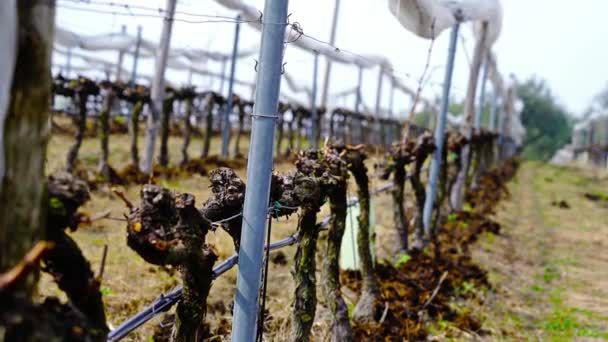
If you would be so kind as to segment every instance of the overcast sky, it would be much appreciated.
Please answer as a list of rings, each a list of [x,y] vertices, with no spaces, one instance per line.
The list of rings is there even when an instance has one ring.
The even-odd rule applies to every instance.
[[[580,0],[575,3],[564,0],[505,0],[504,5],[504,21],[502,34],[494,47],[498,60],[500,70],[505,77],[513,72],[520,81],[535,75],[546,79],[561,103],[577,116],[588,106],[592,98],[606,83],[605,66],[608,56],[605,40],[608,35],[608,25],[602,24],[608,9],[608,1],[596,0]],[[426,63],[429,41],[416,37],[402,28],[390,13],[385,0],[342,0],[336,45],[341,49],[361,54],[383,54],[392,61],[398,77],[414,89]],[[57,25],[82,34],[118,32],[123,23],[132,34],[142,24],[144,37],[158,42],[162,23],[161,18],[147,18],[85,12],[74,8],[101,9],[125,13],[124,9],[58,0]],[[171,46],[202,48],[227,53],[231,51],[234,23],[206,23],[192,24],[176,21]],[[290,0],[291,22],[299,22],[305,33],[325,41],[329,40],[329,32],[333,10],[333,0]],[[467,55],[472,55],[473,41],[470,29],[467,25],[462,31],[463,39],[459,42],[452,94],[457,98],[462,98],[466,87],[468,71]],[[436,41],[431,55],[432,83],[425,88],[425,96],[431,97],[439,94],[446,60],[449,32],[445,31]],[[301,84],[310,86],[312,79],[313,56],[289,44],[285,56],[286,68]],[[212,0],[180,0],[178,4],[178,11],[209,14],[230,15],[234,13],[218,5]],[[353,66],[335,66],[330,94],[354,87],[357,81],[357,69]],[[372,69],[365,72],[364,81],[365,103],[373,108],[379,71]],[[239,62],[237,69],[237,77],[251,82],[254,78],[254,56]],[[259,45],[260,34],[244,24],[242,32],[241,48]],[[165,0],[117,0],[113,2],[164,8]],[[194,81],[200,88],[219,88],[219,82],[195,76]],[[410,103],[406,96],[397,93],[395,102],[397,111],[407,111]],[[170,71],[167,76],[169,80],[178,83],[186,82],[186,73]],[[152,73],[153,60],[143,60],[140,67],[143,72]],[[244,0],[262,10],[264,0]],[[116,53],[97,53],[110,61],[116,60]],[[384,107],[388,106],[388,85],[387,81],[382,101]],[[220,71],[219,63],[211,63],[207,66],[213,71]],[[237,88],[237,92],[249,95],[246,88]],[[129,69],[132,63],[128,57],[123,65]],[[56,56],[54,62],[63,63],[62,56]],[[355,101],[352,97],[346,101],[351,105]]]

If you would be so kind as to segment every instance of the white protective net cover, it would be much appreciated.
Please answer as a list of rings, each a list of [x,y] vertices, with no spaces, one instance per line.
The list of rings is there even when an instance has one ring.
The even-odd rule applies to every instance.
[[[463,21],[470,21],[475,23],[488,22],[488,39],[491,44],[495,42],[500,33],[502,25],[502,6],[499,0],[389,0],[388,5],[391,12],[398,20],[402,26],[411,32],[420,37],[428,39],[434,39],[442,32],[455,24],[459,18]]]

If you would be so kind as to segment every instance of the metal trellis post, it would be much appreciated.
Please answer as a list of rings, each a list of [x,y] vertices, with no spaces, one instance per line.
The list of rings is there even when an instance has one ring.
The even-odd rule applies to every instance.
[[[380,144],[382,136],[379,134],[380,130],[380,124],[379,120],[381,116],[381,111],[382,93],[383,87],[384,71],[385,71],[383,66],[381,66],[379,71],[376,97],[375,110],[374,116],[377,120],[372,124],[372,131],[373,133],[371,138],[370,136],[370,141],[374,144]]]
[[[355,111],[355,112],[359,113],[360,111],[361,104],[362,100],[362,89],[361,91],[363,76],[363,67],[359,65],[358,76],[358,82],[356,94]]]
[[[379,71],[378,78],[375,107],[375,117],[378,118],[380,117],[381,103],[382,95],[383,79],[384,73],[384,69],[382,66]]]
[[[317,148],[318,143],[317,138],[317,131],[321,127],[317,127],[318,117],[318,112],[316,104],[317,100],[317,93],[318,89],[317,85],[318,77],[318,69],[319,53],[316,51],[314,51],[314,56],[313,79],[312,89],[311,110],[311,128],[309,138],[309,148]]]
[[[389,117],[392,118],[393,118],[394,114],[394,104],[395,86],[394,80],[391,75],[391,89],[389,99]]]
[[[452,27],[447,64],[442,96],[441,111],[435,129],[435,140],[437,148],[433,155],[430,167],[430,171],[426,197],[423,214],[423,220],[425,231],[425,238],[430,238],[431,232],[432,215],[436,198],[439,174],[442,166],[442,159],[444,144],[444,134],[449,106],[450,92],[454,66],[454,61],[457,47],[458,33],[460,26],[459,22]]]
[[[70,48],[67,49],[66,62],[66,78],[70,79],[71,69],[71,65],[72,49]]]
[[[120,51],[119,49],[118,57],[116,73],[115,77],[117,82],[120,82],[122,77],[122,71],[123,61],[125,52],[122,48]],[[124,37],[127,31],[126,25],[122,25],[121,28],[121,33]]]
[[[151,113],[147,119],[147,128],[144,151],[144,157],[141,171],[148,175],[152,174],[155,143],[158,130],[158,123],[165,93],[165,72],[168,60],[172,28],[176,5],[177,0],[167,0],[166,7],[166,12],[167,16],[164,18],[160,44],[157,53],[155,67],[155,77],[152,84],[151,91]]]
[[[221,69],[222,67],[222,73],[220,79],[220,87],[219,92],[220,94],[223,93],[226,76],[226,72],[228,57],[224,57],[223,59],[222,57],[222,64]]]
[[[131,85],[133,86],[136,84],[137,80],[137,70],[140,51],[141,46],[142,34],[142,27],[141,25],[137,27],[137,36],[135,49],[133,57],[133,63],[131,79]]]
[[[256,335],[256,326],[258,314],[258,299],[261,281],[263,252],[267,220],[273,157],[273,147],[276,124],[278,117],[278,104],[280,89],[285,31],[287,19],[288,0],[266,0],[263,17],[263,26],[257,78],[256,97],[253,116],[247,172],[248,184],[244,202],[242,233],[239,254],[237,285],[235,300],[232,338],[232,342],[253,342]]]
[[[495,91],[494,91],[492,95],[492,106],[490,114],[490,124],[489,122],[490,131],[496,131],[497,127],[497,118],[500,104],[500,100],[498,96]]]
[[[362,91],[363,71],[363,67],[359,64],[358,82],[356,95],[356,99],[355,112],[360,114],[361,110],[362,98]],[[351,140],[358,144],[362,142],[363,137],[360,136],[360,134],[355,139],[354,132],[350,132],[351,136]],[[359,133],[362,131],[362,124],[360,120],[359,121],[357,129]],[[349,126],[354,130],[354,125]]]
[[[474,125],[475,131],[479,131],[481,127],[481,123],[483,114],[485,107],[485,101],[486,85],[488,76],[489,68],[489,54],[485,59],[484,63],[482,76],[480,93],[479,102],[476,113]]]
[[[327,59],[326,63],[325,76],[324,80],[322,97],[321,102],[322,106],[327,108],[327,102],[329,94],[330,78],[331,76],[332,64],[331,60]],[[332,26],[330,34],[330,38],[329,42],[331,46],[335,45],[338,21],[339,17],[340,5],[340,0],[335,0],[335,4],[332,22]]]
[[[193,70],[191,69],[189,69],[188,74],[188,78],[187,80],[188,86],[192,86],[193,74]]]
[[[229,152],[230,132],[231,128],[230,119],[230,114],[232,113],[233,105],[233,97],[235,74],[237,59],[239,41],[240,31],[240,25],[241,17],[239,14],[236,18],[236,25],[235,32],[232,55],[231,58],[230,75],[228,87],[228,91],[227,104],[224,113],[223,125],[222,130],[222,157],[227,158]]]

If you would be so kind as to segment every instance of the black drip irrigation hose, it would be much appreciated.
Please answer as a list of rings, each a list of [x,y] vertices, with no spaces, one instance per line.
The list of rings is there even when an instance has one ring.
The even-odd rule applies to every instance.
[[[107,341],[111,342],[118,341],[156,316],[167,311],[180,300],[182,293],[182,287],[177,287],[168,293],[162,294],[150,305],[141,311],[125,321],[119,326],[108,334]],[[213,269],[212,278],[214,280],[224,273],[228,271],[238,263],[238,254],[235,254],[225,260]],[[299,238],[296,233],[286,238],[266,245],[265,249],[269,252],[293,245],[299,242]],[[393,189],[394,185],[390,183],[382,186],[371,193],[371,195],[377,195]],[[331,218],[331,214],[320,221],[317,226],[320,231],[326,230]],[[347,207],[351,207],[359,203],[358,198],[353,198],[348,201]]]

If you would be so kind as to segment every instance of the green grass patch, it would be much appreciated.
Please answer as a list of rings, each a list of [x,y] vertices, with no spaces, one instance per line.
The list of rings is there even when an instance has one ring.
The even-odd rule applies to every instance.
[[[568,309],[556,308],[552,314],[543,322],[542,327],[543,329],[552,334],[552,341],[565,341],[570,340],[575,337],[583,337],[608,338],[608,333],[591,326],[586,325],[580,322],[576,315],[577,309]]]
[[[561,275],[560,275],[559,271],[555,265],[549,264],[544,267],[543,272],[543,279],[546,283],[550,283],[556,280],[560,279]]]
[[[409,261],[411,260],[411,256],[407,254],[400,254],[396,262],[395,263],[395,268],[398,268],[404,265]]]

